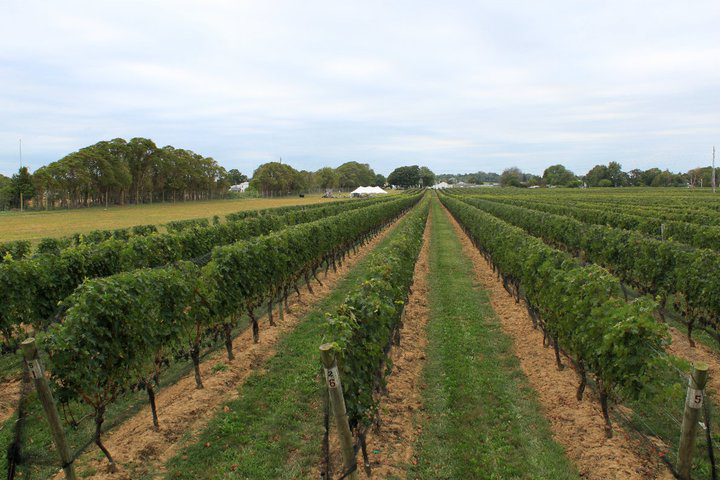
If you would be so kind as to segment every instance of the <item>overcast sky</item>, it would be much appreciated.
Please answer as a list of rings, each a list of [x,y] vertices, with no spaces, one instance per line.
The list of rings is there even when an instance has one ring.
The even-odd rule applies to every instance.
[[[0,12],[0,174],[18,170],[18,139],[22,139],[24,161],[33,170],[97,140],[140,136],[213,157],[223,166],[251,173],[259,164],[280,158],[297,168],[311,170],[355,159],[385,174],[403,164],[427,165],[437,173],[497,171],[513,165],[537,174],[556,162],[582,175],[595,164],[618,160],[626,170],[656,166],[677,171],[710,164],[712,144],[720,145],[720,1],[495,1],[198,1],[66,1],[4,0]]]

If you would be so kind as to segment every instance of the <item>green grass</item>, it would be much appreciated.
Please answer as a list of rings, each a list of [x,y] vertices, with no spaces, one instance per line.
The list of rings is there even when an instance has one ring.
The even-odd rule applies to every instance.
[[[168,203],[160,203],[136,205],[103,207],[95,207],[66,210],[12,212],[0,212],[0,242],[16,240],[29,240],[35,242],[46,237],[59,237],[101,229],[114,229],[143,224],[162,224],[170,221],[194,218],[210,218],[216,214],[222,218],[229,213],[246,210],[334,201],[321,198],[319,194],[304,197],[288,197],[270,199],[260,198]]]
[[[428,326],[428,344],[424,381],[428,385],[423,393],[426,410],[421,421],[422,431],[416,446],[417,465],[410,468],[409,478],[432,479],[507,479],[514,478],[575,479],[579,477],[574,467],[554,440],[535,393],[528,384],[513,353],[511,339],[503,333],[490,304],[488,296],[475,279],[471,261],[462,252],[461,243],[444,212],[434,200],[430,261],[430,304],[431,316]]]
[[[240,397],[228,403],[229,412],[220,411],[197,438],[185,439],[187,443],[176,457],[168,461],[168,478],[177,479],[235,478],[270,479],[311,478],[313,469],[320,461],[323,429],[322,400],[324,387],[320,379],[319,347],[322,343],[324,313],[338,307],[352,288],[366,276],[370,257],[366,257],[355,266],[324,301],[304,317],[293,331],[281,338],[276,347],[277,354],[269,361],[264,370],[253,373],[240,389]],[[376,248],[381,249],[392,239],[392,232]]]
[[[0,355],[0,382],[5,382],[20,377],[22,372],[22,355],[19,351],[15,353],[9,352]]]

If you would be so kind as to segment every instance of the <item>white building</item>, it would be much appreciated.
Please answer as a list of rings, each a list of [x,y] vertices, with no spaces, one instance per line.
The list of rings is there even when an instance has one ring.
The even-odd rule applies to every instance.
[[[242,192],[246,191],[249,186],[249,182],[243,182],[243,183],[236,185],[232,185],[229,190],[231,192]]]

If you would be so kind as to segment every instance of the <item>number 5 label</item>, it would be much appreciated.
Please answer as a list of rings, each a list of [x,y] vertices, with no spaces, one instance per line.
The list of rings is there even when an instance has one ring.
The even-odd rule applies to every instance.
[[[686,403],[689,408],[698,409],[702,408],[703,402],[703,394],[702,390],[696,390],[689,386],[687,394]]]

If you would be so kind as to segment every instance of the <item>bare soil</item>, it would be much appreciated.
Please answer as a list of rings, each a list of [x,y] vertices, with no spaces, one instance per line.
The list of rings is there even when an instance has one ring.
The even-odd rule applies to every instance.
[[[670,328],[672,342],[666,349],[667,352],[693,363],[698,361],[706,363],[709,367],[709,376],[707,386],[716,393],[720,393],[720,377],[713,375],[716,372],[720,372],[720,356],[710,348],[696,341],[694,347],[690,345],[686,335],[682,332],[674,328]]]
[[[414,446],[418,433],[415,427],[415,418],[422,409],[421,377],[425,361],[425,350],[428,342],[426,328],[429,317],[428,299],[429,295],[429,263],[430,231],[432,219],[428,218],[426,225],[423,244],[415,268],[411,293],[405,308],[400,340],[400,344],[391,348],[390,357],[393,366],[391,374],[387,378],[387,396],[383,397],[380,409],[380,424],[378,429],[372,429],[367,436],[368,455],[372,468],[372,475],[376,478],[402,477],[414,457]],[[364,471],[358,476],[366,479]]]
[[[247,329],[234,340],[234,361],[228,362],[224,348],[205,358],[200,367],[205,389],[195,389],[194,374],[191,372],[176,383],[158,392],[156,398],[160,427],[160,432],[153,431],[151,414],[149,405],[140,412],[103,436],[103,442],[113,457],[120,471],[114,474],[109,473],[107,461],[104,456],[100,456],[97,448],[91,447],[80,459],[80,471],[86,471],[86,478],[112,480],[131,480],[143,472],[156,472],[161,476],[164,463],[177,453],[180,439],[189,435],[192,440],[216,413],[220,405],[239,395],[239,388],[249,375],[275,354],[275,345],[282,336],[293,330],[303,316],[327,296],[361,259],[366,256],[397,224],[397,220],[354,254],[350,254],[335,273],[331,268],[322,281],[322,286],[313,280],[313,295],[304,289],[300,300],[295,294],[290,302],[290,310],[285,313],[284,321],[280,322],[276,309],[275,316],[276,327],[270,327],[266,315],[258,320],[268,327],[261,330],[259,343],[253,344],[251,329]],[[219,363],[227,365],[227,370],[214,372],[211,368]],[[60,473],[56,478],[64,478]]]
[[[22,378],[15,378],[0,383],[0,424],[3,423],[14,413],[19,401],[22,387]]]
[[[523,303],[517,303],[506,291],[490,265],[476,249],[454,218],[450,215],[454,227],[463,244],[463,249],[472,260],[477,277],[490,296],[491,302],[504,330],[513,340],[515,353],[530,384],[536,391],[557,442],[563,445],[569,458],[574,462],[583,478],[596,480],[673,479],[672,475],[657,459],[653,458],[618,425],[614,425],[614,434],[611,439],[606,438],[599,400],[587,391],[583,401],[576,401],[578,377],[572,368],[557,369],[553,349],[543,347],[542,331],[533,329],[531,320]]]

